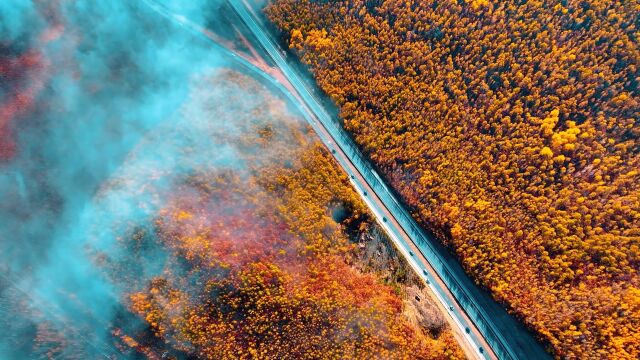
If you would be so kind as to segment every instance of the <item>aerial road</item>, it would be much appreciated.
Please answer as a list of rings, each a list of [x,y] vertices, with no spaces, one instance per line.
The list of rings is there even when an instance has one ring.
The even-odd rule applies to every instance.
[[[349,177],[355,188],[405,259],[430,289],[436,302],[447,319],[467,356],[476,359],[546,359],[551,357],[526,329],[493,300],[489,294],[477,287],[465,273],[457,261],[438,241],[419,226],[358,149],[353,141],[339,123],[326,109],[327,104],[315,94],[313,88],[286,58],[285,52],[267,31],[260,18],[247,3],[241,0],[227,0],[240,20],[258,42],[255,46],[260,47],[274,66],[269,66],[266,61],[236,51],[220,41],[205,28],[191,22],[182,16],[174,14],[152,0],[144,0],[146,4],[192,33],[209,41],[218,47],[225,48],[232,57],[245,67],[281,90],[300,111]]]
[[[229,0],[230,4],[290,84],[287,88],[293,87],[294,96],[302,102],[307,117],[318,134],[350,177],[357,190],[408,262],[432,290],[449,317],[454,329],[461,335],[468,356],[479,358],[524,359],[543,359],[551,357],[525,328],[511,316],[485,292],[478,288],[466,274],[456,260],[431,236],[421,229],[358,150],[353,141],[335,119],[324,109],[323,100],[317,99],[303,78],[283,56],[284,52],[266,30],[260,19],[243,0]]]

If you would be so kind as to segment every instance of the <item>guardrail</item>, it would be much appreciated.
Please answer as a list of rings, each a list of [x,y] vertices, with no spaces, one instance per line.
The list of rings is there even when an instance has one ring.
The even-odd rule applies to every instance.
[[[425,232],[390,190],[336,119],[328,114],[312,93],[308,86],[295,68],[289,65],[276,42],[264,31],[259,19],[256,18],[241,0],[228,0],[233,9],[260,42],[269,55],[298,93],[307,106],[330,134],[338,147],[346,154],[370,187],[374,190],[386,207],[430,264],[459,305],[482,333],[484,338],[497,356],[502,359],[512,359],[529,358],[544,359],[550,357],[525,329],[512,318],[487,294],[479,289],[466,275],[460,266],[433,237]],[[505,332],[512,336],[511,342],[507,340]],[[326,143],[331,143],[330,139],[322,139]],[[484,306],[478,306],[478,301],[482,302]],[[415,255],[409,251],[410,257]],[[495,322],[501,322],[500,327]],[[491,312],[491,317],[487,312]]]
[[[440,253],[434,248],[432,242],[437,241],[430,236],[417,224],[415,220],[403,206],[399,204],[384,182],[378,177],[376,171],[365,158],[358,148],[353,144],[353,140],[347,137],[342,131],[338,131],[333,124],[327,127],[343,152],[345,152],[363,176],[369,185],[381,199],[403,229],[411,238],[432,267],[436,270],[437,274],[445,283],[449,291],[454,295],[455,299],[482,333],[496,355],[502,359],[515,359],[519,358],[504,344],[508,341],[492,327],[492,323],[487,320],[487,316],[482,309],[473,302],[458,277],[448,269],[448,263],[443,260]]]

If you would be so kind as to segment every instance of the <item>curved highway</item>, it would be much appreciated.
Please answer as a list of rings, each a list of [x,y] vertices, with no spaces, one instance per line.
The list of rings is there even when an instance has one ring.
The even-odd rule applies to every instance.
[[[351,181],[356,189],[406,260],[431,290],[442,311],[447,314],[447,318],[468,357],[480,359],[551,359],[549,355],[522,325],[516,321],[484,291],[480,289],[470,280],[456,260],[434,237],[426,233],[415,221],[360,152],[353,141],[339,124],[325,109],[325,104],[314,95],[310,87],[284,57],[284,52],[265,29],[260,19],[247,4],[240,0],[227,0],[238,17],[257,40],[276,68],[269,67],[261,59],[257,61],[224,46],[206,29],[179,15],[173,13],[153,0],[142,0],[151,8],[194,34],[211,42],[215,47],[224,51],[249,70],[278,88],[298,108],[339,163],[350,176]]]

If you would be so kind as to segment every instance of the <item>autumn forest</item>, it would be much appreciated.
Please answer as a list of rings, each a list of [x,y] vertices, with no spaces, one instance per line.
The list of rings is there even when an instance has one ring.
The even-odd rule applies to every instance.
[[[285,359],[640,359],[640,0],[70,0],[66,1],[0,0],[0,359],[148,359],[152,360]]]
[[[481,0],[433,1],[359,0],[351,1],[275,0],[266,11],[281,33],[282,41],[308,66],[322,89],[338,104],[345,127],[421,222],[454,252],[470,275],[538,335],[558,358],[635,359],[640,355],[640,100],[638,91],[640,51],[638,47],[640,2],[635,1],[565,0],[493,1]]]
[[[189,175],[174,191],[175,197],[158,213],[152,232],[137,230],[122,244],[136,254],[152,244],[168,251],[171,259],[166,275],[154,278],[129,295],[130,309],[149,324],[153,334],[164,340],[173,352],[181,352],[205,359],[398,358],[463,358],[462,353],[447,326],[432,303],[426,326],[407,314],[418,311],[406,298],[409,287],[424,286],[409,275],[405,265],[396,265],[404,274],[388,274],[389,259],[378,266],[367,266],[364,244],[373,244],[376,227],[366,209],[329,153],[313,136],[311,129],[286,113],[281,102],[269,97],[262,87],[237,74],[224,74],[225,80],[238,85],[237,91],[226,95],[226,101],[241,101],[236,97],[248,92],[264,98],[256,107],[261,113],[247,114],[247,118],[235,119],[241,128],[240,135],[219,134],[226,143],[234,144],[239,154],[237,159],[246,162],[248,171],[216,171]],[[154,351],[135,342],[142,351]],[[379,246],[387,241],[383,238],[377,241]]]

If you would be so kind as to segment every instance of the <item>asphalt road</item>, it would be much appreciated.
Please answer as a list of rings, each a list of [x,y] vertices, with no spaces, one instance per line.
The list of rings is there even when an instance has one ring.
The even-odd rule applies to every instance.
[[[465,273],[457,261],[435,238],[424,231],[410,215],[371,166],[345,131],[325,109],[325,103],[314,94],[313,85],[308,83],[285,58],[285,52],[265,29],[264,25],[248,4],[241,0],[227,0],[238,17],[257,40],[275,67],[270,67],[262,59],[256,61],[221,44],[205,29],[179,15],[173,14],[153,0],[143,0],[147,5],[192,33],[209,41],[218,48],[224,48],[231,56],[248,69],[280,89],[299,109],[338,162],[349,175],[354,186],[401,253],[419,276],[424,280],[448,321],[468,357],[480,359],[548,359],[552,358],[523,326],[512,317],[484,291],[478,288]]]

